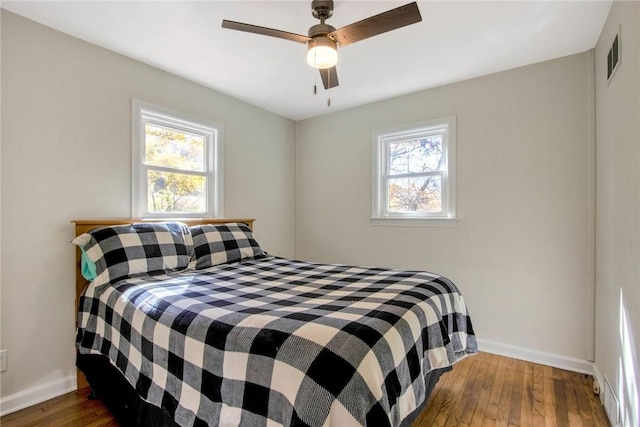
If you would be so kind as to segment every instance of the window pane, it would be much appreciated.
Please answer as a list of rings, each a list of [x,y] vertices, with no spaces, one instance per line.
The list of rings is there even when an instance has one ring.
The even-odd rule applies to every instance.
[[[441,191],[442,177],[438,175],[434,176],[407,178],[401,178],[389,179],[388,184],[388,202],[389,212],[437,212],[441,211]]]
[[[428,137],[389,143],[389,173],[393,175],[424,172],[441,170],[442,166],[442,144],[443,140],[442,135],[434,135]]]
[[[183,174],[162,172],[149,169],[147,174],[148,211],[152,213],[184,212],[193,213],[204,213],[206,210],[206,177]]]
[[[165,127],[147,123],[145,127],[145,163],[152,166],[160,166],[193,171],[204,171],[204,156],[205,138],[199,135],[190,134],[173,129]]]

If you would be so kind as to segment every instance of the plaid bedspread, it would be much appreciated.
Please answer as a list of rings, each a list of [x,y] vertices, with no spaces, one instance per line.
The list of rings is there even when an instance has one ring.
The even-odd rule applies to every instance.
[[[431,273],[308,263],[277,258],[271,258],[219,266],[204,270],[174,273],[123,280],[100,291],[88,286],[80,302],[78,348],[81,354],[106,354],[145,400],[169,413],[180,426],[279,426],[396,426],[425,400],[424,374],[433,369],[445,367],[478,350],[464,299],[451,281]]]

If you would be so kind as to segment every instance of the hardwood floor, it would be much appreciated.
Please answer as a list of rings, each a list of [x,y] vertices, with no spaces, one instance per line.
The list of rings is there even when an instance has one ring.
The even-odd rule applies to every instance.
[[[598,399],[591,391],[592,378],[581,374],[485,353],[481,353],[457,363],[454,370],[442,376],[432,395],[427,408],[418,416],[412,427],[457,426],[461,427],[484,426],[510,426],[608,427],[609,423]],[[118,425],[100,401],[88,399],[88,389],[70,393],[35,406],[0,418],[0,424],[4,427],[21,426],[69,426],[114,427]]]
[[[0,421],[0,426],[4,427],[17,426],[31,426],[35,427],[46,426],[103,427],[118,427],[118,424],[103,404],[97,399],[88,399],[90,388],[69,393],[45,402],[2,417]]]
[[[480,353],[456,364],[452,371],[442,376],[430,398],[427,408],[418,416],[412,427],[459,426],[469,427],[478,426],[512,426],[535,427],[541,426],[578,427],[608,427],[609,423],[598,398],[592,391],[592,377],[559,369],[486,353]]]

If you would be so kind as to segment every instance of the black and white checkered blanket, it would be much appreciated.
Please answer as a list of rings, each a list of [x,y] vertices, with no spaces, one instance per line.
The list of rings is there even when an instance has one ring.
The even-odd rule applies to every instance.
[[[423,272],[318,264],[274,258],[216,266],[209,269],[122,280],[100,292],[89,285],[80,303],[78,347],[81,354],[105,354],[145,400],[165,410],[181,426],[203,425],[288,426],[396,426],[425,400],[424,374],[433,369],[447,367],[478,349],[464,300],[454,285],[446,278]]]

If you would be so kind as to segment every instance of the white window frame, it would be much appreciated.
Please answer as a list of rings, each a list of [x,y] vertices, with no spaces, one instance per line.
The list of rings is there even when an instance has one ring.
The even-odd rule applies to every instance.
[[[200,218],[205,217],[218,218],[224,216],[223,211],[223,139],[224,129],[222,124],[198,118],[133,99],[132,104],[132,218]],[[196,175],[205,176],[207,185],[206,190],[206,209],[204,213],[156,213],[148,211],[147,190],[147,174],[148,166],[144,164],[145,154],[145,126],[148,123],[159,125],[202,136],[205,140],[205,163],[204,172],[188,172]],[[154,166],[153,169],[164,169]],[[166,168],[170,172],[175,170]]]
[[[456,187],[455,183],[456,149],[456,116],[450,116],[442,118],[401,125],[372,131],[372,210],[370,219],[372,225],[395,226],[456,226]],[[442,210],[438,212],[403,212],[389,212],[388,205],[387,182],[389,178],[389,142],[429,136],[440,134],[443,138],[442,146],[444,170],[432,174],[442,176]]]

